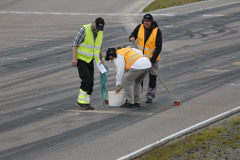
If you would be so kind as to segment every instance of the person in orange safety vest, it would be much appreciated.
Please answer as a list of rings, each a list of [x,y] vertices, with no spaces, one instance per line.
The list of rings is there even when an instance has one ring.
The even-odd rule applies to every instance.
[[[126,99],[126,102],[122,105],[119,107],[126,108],[141,107],[141,83],[144,78],[149,71],[151,64],[150,60],[146,57],[143,56],[141,51],[137,49],[128,47],[127,47],[119,49],[111,48],[107,50],[105,59],[106,61],[113,60],[117,69],[116,82],[116,93],[120,92],[120,86],[123,85],[125,95]]]
[[[137,38],[138,43],[137,44],[138,48],[142,51],[144,56],[149,58],[151,62],[153,68],[157,71],[158,69],[158,62],[160,58],[160,53],[162,49],[162,33],[156,21],[154,21],[152,15],[150,14],[145,14],[142,21],[142,24],[139,24],[134,30],[129,37],[129,41],[135,44]],[[157,75],[155,73],[152,69],[150,69],[149,74],[149,83],[148,90],[146,96],[147,100],[146,103],[152,103],[152,101],[155,97],[157,84],[156,83],[156,79]]]

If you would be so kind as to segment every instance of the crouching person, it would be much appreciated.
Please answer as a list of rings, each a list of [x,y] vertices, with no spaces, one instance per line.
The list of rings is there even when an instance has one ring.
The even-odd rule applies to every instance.
[[[141,83],[144,78],[150,69],[151,65],[151,64],[150,60],[146,57],[143,56],[141,51],[137,49],[128,47],[124,48],[118,49],[113,48],[109,48],[107,51],[105,59],[106,61],[113,60],[115,65],[117,69],[116,82],[116,93],[120,92],[120,87],[122,84],[125,92],[126,102],[122,105],[119,107],[126,108],[141,107],[141,93],[142,95],[141,87]],[[123,72],[126,71],[125,73]]]

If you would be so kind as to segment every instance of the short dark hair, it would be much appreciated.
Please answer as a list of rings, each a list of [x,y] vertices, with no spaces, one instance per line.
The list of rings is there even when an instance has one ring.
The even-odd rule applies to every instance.
[[[116,50],[115,48],[108,48],[108,51],[107,49],[105,60],[108,61],[110,60],[110,57],[108,56],[112,56],[116,58],[117,57]]]

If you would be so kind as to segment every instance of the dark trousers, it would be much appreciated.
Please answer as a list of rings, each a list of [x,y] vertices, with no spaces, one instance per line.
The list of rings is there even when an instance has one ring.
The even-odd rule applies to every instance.
[[[86,61],[80,60],[78,58],[78,62],[77,66],[79,74],[79,78],[82,80],[80,85],[80,89],[81,89],[86,92],[87,92],[88,95],[91,95],[93,91],[94,81],[94,68],[93,59],[90,63],[84,62]]]
[[[154,99],[155,97],[157,85],[156,82],[157,75],[156,74],[153,70],[154,69],[150,69],[149,74],[149,84],[146,96],[147,99]],[[154,63],[152,63],[152,66],[157,72],[158,68],[158,61]]]

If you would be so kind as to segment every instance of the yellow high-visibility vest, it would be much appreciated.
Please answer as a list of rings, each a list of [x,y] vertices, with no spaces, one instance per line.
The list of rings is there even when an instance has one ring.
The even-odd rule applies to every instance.
[[[88,63],[91,62],[91,61],[93,58],[94,57],[98,65],[99,61],[99,56],[101,48],[103,36],[103,31],[99,31],[97,34],[96,40],[94,41],[93,31],[91,29],[91,24],[83,25],[84,29],[85,27],[85,37],[83,42],[78,46],[77,53],[77,58],[82,60]]]
[[[136,60],[143,56],[138,54],[138,53],[132,50],[131,48],[127,47],[126,48],[118,49],[116,52],[116,53],[124,56],[125,62],[125,70],[129,70]]]
[[[145,35],[145,29],[143,24],[142,24],[139,29],[137,38],[138,40],[138,48],[143,52],[144,56],[148,57],[150,60],[152,57],[154,52],[153,50],[155,49],[156,45],[156,39],[157,35],[158,27],[154,28],[150,36],[145,44],[145,45],[144,47]],[[156,60],[157,62],[160,58],[160,53]]]

